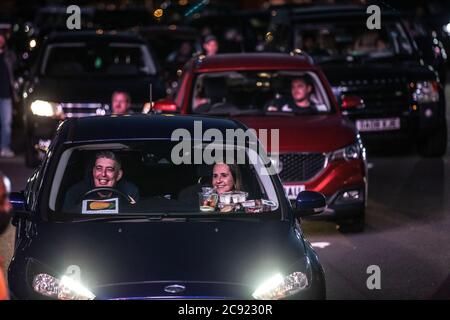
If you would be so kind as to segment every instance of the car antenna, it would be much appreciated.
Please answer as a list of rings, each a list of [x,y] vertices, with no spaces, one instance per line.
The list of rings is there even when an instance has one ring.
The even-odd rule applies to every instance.
[[[156,113],[154,112],[153,97],[152,87],[152,83],[150,83],[149,86],[149,92],[150,108],[150,113],[154,113],[152,114]]]

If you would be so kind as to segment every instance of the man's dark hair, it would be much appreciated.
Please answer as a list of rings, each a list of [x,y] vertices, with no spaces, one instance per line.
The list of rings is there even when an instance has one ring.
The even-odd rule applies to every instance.
[[[303,75],[294,77],[291,79],[291,83],[295,80],[300,80],[304,82],[308,85],[312,87],[314,90],[314,82],[310,75],[306,74]]]
[[[117,166],[117,170],[119,170],[122,168],[122,164],[120,158],[117,156],[111,151],[100,151],[96,153],[94,164],[98,159],[103,158],[109,159],[115,161],[115,162]]]
[[[111,100],[113,100],[115,95],[120,94],[122,94],[126,96],[128,104],[129,103],[131,103],[131,98],[129,93],[125,91],[124,91],[116,90],[118,91],[114,91],[111,97]]]
[[[218,41],[216,37],[213,35],[208,35],[204,38],[203,43],[203,44],[207,43],[211,41],[216,41],[216,42]]]

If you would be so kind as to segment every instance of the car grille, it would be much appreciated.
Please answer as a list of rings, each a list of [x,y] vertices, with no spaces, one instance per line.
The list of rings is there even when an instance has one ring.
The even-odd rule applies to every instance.
[[[90,116],[101,115],[105,115],[106,113],[105,109],[103,105],[99,103],[61,103],[60,105],[64,113],[67,118],[76,118]]]
[[[360,112],[364,113],[368,111],[380,112],[381,113],[385,111],[400,111],[408,110],[411,101],[406,79],[402,78],[376,78],[372,79],[343,81],[340,82],[340,95],[354,95],[359,96],[364,100],[365,108],[360,110],[349,110],[349,112]]]
[[[77,118],[91,116],[99,116],[106,115],[110,114],[110,107],[108,104],[96,103],[60,103],[59,105],[64,113],[66,118]],[[141,113],[142,111],[143,103],[135,103],[130,105],[130,110],[135,113]]]
[[[300,182],[307,181],[311,179],[319,173],[325,167],[326,163],[326,155],[319,153],[297,153],[293,154],[280,154],[279,156],[282,167],[281,171],[279,175],[283,183],[284,182]]]

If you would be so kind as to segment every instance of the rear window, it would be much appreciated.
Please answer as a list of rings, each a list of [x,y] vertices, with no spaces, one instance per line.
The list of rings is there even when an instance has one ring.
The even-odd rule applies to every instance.
[[[45,53],[41,71],[43,75],[52,76],[90,76],[94,75],[109,76],[119,76],[154,75],[156,72],[155,66],[145,45],[122,43],[110,43],[106,45],[83,43],[79,43],[70,43],[52,44],[47,47]]]

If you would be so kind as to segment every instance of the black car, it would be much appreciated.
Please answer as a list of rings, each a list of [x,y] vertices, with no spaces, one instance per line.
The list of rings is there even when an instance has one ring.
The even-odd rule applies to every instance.
[[[426,20],[417,18],[417,17],[410,15],[404,15],[403,20],[407,31],[416,44],[421,56],[425,63],[432,66],[438,73],[441,83],[445,85],[447,77],[447,60],[448,56],[444,44],[444,37],[442,33],[432,27]]]
[[[26,138],[26,163],[32,167],[38,163],[40,154],[38,150],[47,148],[60,121],[67,118],[80,117],[95,115],[104,115],[111,112],[111,98],[113,91],[127,91],[131,97],[131,109],[136,112],[141,112],[145,103],[153,99],[157,100],[165,96],[165,84],[160,78],[156,63],[144,40],[137,36],[130,33],[118,33],[99,30],[95,31],[60,32],[50,34],[42,45],[37,61],[24,88],[23,95],[23,114]]]
[[[366,7],[352,6],[329,6],[313,7],[275,11],[266,41],[269,50],[292,50],[297,52],[306,51],[322,69],[329,80],[343,112],[355,122],[365,142],[409,139],[417,144],[419,153],[425,156],[441,156],[446,153],[447,141],[447,126],[445,116],[446,105],[443,84],[440,80],[437,71],[423,59],[415,43],[408,33],[401,15],[396,12],[381,10],[381,29],[369,30],[366,23],[370,15],[366,13]]]
[[[208,137],[208,132],[215,131],[214,137],[232,131],[248,129],[237,121],[205,117],[148,115],[91,117],[66,120],[59,128],[42,165],[29,180],[24,192],[10,195],[14,205],[13,222],[16,227],[15,251],[8,272],[11,297],[18,299],[54,298],[59,299],[219,299],[225,298],[244,299],[325,299],[325,284],[323,270],[309,242],[303,238],[299,217],[322,212],[325,206],[325,196],[314,192],[299,193],[294,210],[286,197],[278,175],[267,166],[270,162],[256,138],[241,144],[228,140]],[[220,193],[222,173],[216,178],[216,166],[232,166],[225,162],[208,162],[206,154],[212,150],[217,154],[221,151],[242,152],[244,161],[236,163],[233,170],[234,191]],[[121,173],[114,188],[96,186],[108,177],[95,173],[103,168]],[[111,157],[105,160],[105,153],[114,154],[115,163],[102,167],[102,161],[113,161]]]

